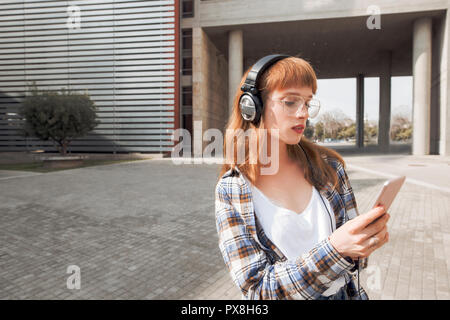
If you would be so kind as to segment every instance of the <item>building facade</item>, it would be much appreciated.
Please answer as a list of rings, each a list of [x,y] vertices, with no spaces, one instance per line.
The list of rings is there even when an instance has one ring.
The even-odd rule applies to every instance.
[[[100,123],[88,136],[74,140],[69,147],[69,152],[140,152],[163,153],[171,150],[171,135],[179,124],[179,45],[179,2],[175,0],[153,1],[121,0],[42,1],[30,0],[9,0],[0,2],[0,151],[21,151],[42,149],[48,151],[56,151],[51,141],[40,141],[35,138],[23,138],[16,129],[22,120],[17,118],[17,108],[33,81],[38,88],[56,90],[64,88],[82,92],[87,91],[98,107],[97,117]]]
[[[389,141],[391,110],[391,78],[398,76],[413,76],[413,109],[412,113],[413,135],[409,152],[419,155],[433,154],[450,155],[450,119],[449,44],[450,28],[449,0],[400,0],[396,1],[376,0],[322,0],[318,1],[292,0],[273,1],[269,0],[194,0],[189,2],[193,4],[193,16],[181,19],[181,32],[192,32],[192,76],[182,76],[182,87],[192,86],[192,120],[202,122],[202,130],[209,128],[224,128],[240,80],[245,70],[266,54],[280,53],[298,55],[306,59],[313,65],[319,79],[355,78],[357,83],[356,106],[356,142],[352,149],[364,150],[363,134],[364,130],[364,78],[379,77],[379,95],[378,152],[397,152]]]
[[[15,110],[26,93],[26,86],[33,81],[43,88],[57,89],[63,87],[83,91],[87,89],[100,109],[98,113],[101,124],[85,138],[75,140],[68,150],[75,152],[138,152],[167,153],[172,150],[171,134],[178,128],[186,128],[193,138],[210,128],[224,130],[240,80],[245,70],[263,56],[275,53],[289,54],[303,57],[313,65],[319,79],[355,78],[356,84],[356,142],[350,149],[364,152],[364,79],[372,77],[379,77],[379,110],[377,151],[395,153],[398,149],[390,144],[392,77],[411,76],[413,80],[412,141],[406,151],[419,155],[433,154],[450,155],[450,109],[449,54],[450,21],[448,0],[307,0],[173,0],[159,1],[127,0],[69,1],[7,0],[0,3],[0,151],[14,151],[39,149],[54,150],[51,143],[21,137],[17,134]],[[77,8],[80,15],[80,28],[73,27],[76,22]],[[210,141],[203,141],[204,148]]]

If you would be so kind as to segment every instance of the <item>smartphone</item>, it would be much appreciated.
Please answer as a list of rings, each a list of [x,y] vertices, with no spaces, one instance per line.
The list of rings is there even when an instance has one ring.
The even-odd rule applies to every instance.
[[[379,205],[380,205],[384,206],[386,213],[394,200],[404,182],[406,178],[406,176],[399,176],[401,177],[394,178],[389,180],[385,182],[381,191],[380,191],[372,208],[374,208]]]

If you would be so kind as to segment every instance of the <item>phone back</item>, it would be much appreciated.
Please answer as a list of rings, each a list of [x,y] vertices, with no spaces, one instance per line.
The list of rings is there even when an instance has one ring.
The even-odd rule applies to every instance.
[[[406,176],[400,176],[402,177],[395,178],[385,182],[382,189],[377,197],[374,206],[371,208],[373,208],[379,205],[383,205],[384,206],[386,211],[387,211],[394,200],[396,196],[404,182],[406,178]]]

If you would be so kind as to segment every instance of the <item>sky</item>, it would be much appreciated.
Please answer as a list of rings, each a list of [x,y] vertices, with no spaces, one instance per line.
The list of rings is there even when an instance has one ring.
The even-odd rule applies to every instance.
[[[318,79],[318,86],[315,98],[321,101],[321,109],[318,116],[310,121],[314,123],[322,112],[331,111],[336,108],[340,109],[354,121],[356,117],[356,78],[345,78],[341,79]],[[403,77],[391,77],[391,115],[399,111],[407,114],[411,120],[412,106],[412,76],[407,76]],[[378,121],[379,115],[379,78],[376,77],[364,78],[365,93],[364,106],[364,117],[369,120]]]

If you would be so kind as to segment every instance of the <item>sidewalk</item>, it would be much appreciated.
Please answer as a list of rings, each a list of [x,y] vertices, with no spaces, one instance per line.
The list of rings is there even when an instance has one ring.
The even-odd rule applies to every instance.
[[[450,157],[400,155],[372,156],[345,156],[347,171],[355,194],[360,214],[368,211],[373,203],[374,198],[386,180],[393,176],[406,175],[407,179],[389,211],[391,218],[388,224],[390,240],[385,246],[373,253],[369,259],[369,268],[361,272],[361,284],[367,291],[370,299],[450,299],[450,190]],[[231,279],[229,275],[224,273],[222,278],[197,298],[224,299],[240,299],[240,294],[236,288],[230,288],[227,279]]]
[[[80,155],[85,156],[89,159],[94,160],[117,160],[140,159],[159,159],[164,156],[161,154],[129,153],[117,154],[107,153],[66,153],[71,156]],[[31,163],[39,161],[40,157],[44,155],[52,155],[56,156],[60,153],[38,152],[0,152],[0,164],[8,164],[27,163]]]
[[[355,195],[361,213],[367,211],[373,203],[373,196],[377,194],[383,182],[391,176],[407,175],[407,179],[390,209],[391,218],[388,224],[390,236],[390,242],[370,256],[370,264],[373,268],[362,275],[362,283],[367,282],[367,278],[379,271],[381,276],[381,286],[379,290],[368,290],[370,297],[374,299],[449,299],[450,289],[449,283],[450,273],[450,226],[449,222],[450,206],[450,193],[449,189],[450,173],[450,158],[437,156],[392,156],[364,157],[346,157],[352,175],[351,180],[355,190]]]
[[[371,156],[345,156],[344,158],[353,169],[363,171],[386,177],[392,176],[405,175],[409,181],[422,185],[426,184],[430,187],[435,187],[442,191],[450,191],[450,156],[445,157],[437,155],[418,156],[408,155],[387,155],[383,156],[377,155]]]
[[[240,299],[240,293],[231,280],[219,251],[214,216],[214,189],[220,165],[196,164],[175,165],[168,158],[91,167],[24,176],[23,172],[8,171],[8,179],[0,181],[0,299]],[[449,299],[450,257],[450,193],[446,190],[450,175],[449,159],[416,158],[412,156],[390,156],[346,156],[347,170],[357,201],[360,214],[369,209],[374,197],[389,175],[401,174],[406,169],[408,178],[390,209],[391,218],[389,222],[390,242],[370,257],[371,269],[361,273],[361,283],[368,292],[371,299]],[[81,290],[66,289],[68,265],[78,265],[81,271]],[[411,164],[427,164],[427,167],[407,166]],[[421,174],[426,167],[426,177]],[[379,288],[376,279],[379,274]]]

